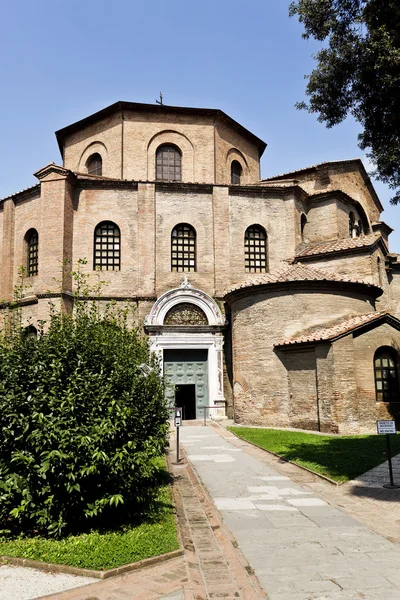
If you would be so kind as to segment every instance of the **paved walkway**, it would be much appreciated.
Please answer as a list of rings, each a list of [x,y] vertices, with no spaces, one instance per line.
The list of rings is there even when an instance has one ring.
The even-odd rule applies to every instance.
[[[249,564],[270,600],[346,600],[357,598],[367,600],[400,600],[400,545],[394,543],[363,525],[360,521],[370,522],[374,507],[381,511],[380,502],[386,502],[386,513],[394,506],[398,512],[400,497],[397,490],[386,490],[381,493],[391,500],[390,505],[384,497],[360,498],[339,487],[331,486],[294,466],[272,457],[278,469],[268,464],[270,457],[266,453],[247,444],[221,428],[184,426],[181,430],[182,445]],[[395,540],[400,539],[399,526],[389,517],[381,532]],[[357,519],[340,510],[340,505]],[[379,528],[377,523],[373,523],[375,530]],[[385,530],[391,522],[391,529]]]

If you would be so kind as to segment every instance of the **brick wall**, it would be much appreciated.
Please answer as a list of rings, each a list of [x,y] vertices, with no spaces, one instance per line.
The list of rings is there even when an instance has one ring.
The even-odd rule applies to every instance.
[[[364,296],[343,292],[296,291],[296,285],[281,292],[253,294],[232,301],[233,360],[235,417],[239,422],[269,425],[288,426],[292,423],[309,422],[315,428],[315,375],[311,376],[313,359],[308,355],[303,362],[302,373],[294,373],[288,379],[287,359],[283,361],[281,352],[275,352],[273,346],[281,339],[290,338],[312,326],[326,324],[327,318],[332,319],[370,312],[371,307]],[[304,402],[305,410],[303,416],[292,407],[292,402]],[[306,387],[305,396],[301,395],[302,381]]]

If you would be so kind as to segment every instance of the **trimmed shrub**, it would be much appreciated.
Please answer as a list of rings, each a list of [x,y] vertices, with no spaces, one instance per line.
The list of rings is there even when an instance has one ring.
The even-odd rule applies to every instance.
[[[27,336],[20,330],[1,337],[0,345],[0,528],[45,534],[58,535],[79,531],[99,524],[109,526],[127,517],[138,516],[149,506],[156,483],[157,467],[155,457],[163,453],[166,446],[168,428],[164,381],[160,375],[157,360],[150,355],[147,340],[134,329],[128,329],[126,315],[114,315],[111,309],[102,316],[97,307],[81,302],[73,317],[52,313],[46,332],[40,331],[38,337]]]

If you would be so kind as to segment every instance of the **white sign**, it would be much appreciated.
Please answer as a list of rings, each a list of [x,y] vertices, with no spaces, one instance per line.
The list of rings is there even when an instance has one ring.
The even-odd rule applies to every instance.
[[[181,413],[180,409],[176,409],[174,421],[175,427],[179,428],[181,425]]]
[[[377,423],[377,430],[378,434],[396,434],[396,424],[394,420],[378,420]]]

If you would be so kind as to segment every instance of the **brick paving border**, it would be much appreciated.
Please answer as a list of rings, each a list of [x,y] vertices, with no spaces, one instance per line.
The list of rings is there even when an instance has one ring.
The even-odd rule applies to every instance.
[[[181,447],[180,452],[182,459],[178,465],[174,463],[175,454],[170,452],[168,460],[169,469],[174,478],[174,499],[188,570],[189,580],[185,587],[185,600],[209,600],[221,598],[225,600],[262,600],[267,598],[252,570],[239,548],[235,539],[224,523],[212,500],[195,471],[187,460],[185,451]],[[173,431],[171,447],[174,447],[175,433]]]

